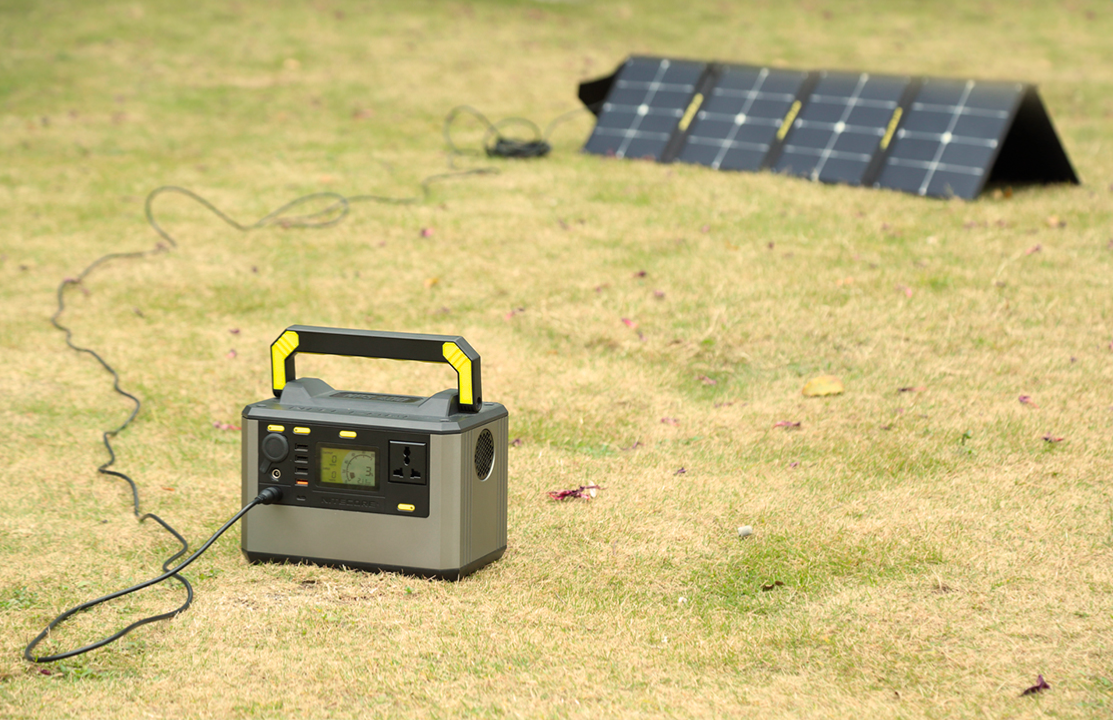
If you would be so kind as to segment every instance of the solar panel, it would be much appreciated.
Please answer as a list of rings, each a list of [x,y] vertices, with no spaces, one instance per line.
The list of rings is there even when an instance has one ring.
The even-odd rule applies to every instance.
[[[888,188],[934,197],[974,198],[990,182],[1079,182],[1034,87],[1021,83],[925,78],[833,71],[810,72],[766,67],[631,57],[611,76],[580,85],[580,97],[598,116],[597,124],[584,149],[587,153],[699,164],[722,170],[756,171],[766,169],[825,182]]]
[[[706,165],[714,169],[758,171],[776,140],[782,121],[796,100],[799,92],[808,77],[807,73],[755,67],[727,66],[720,74],[709,96],[697,112],[686,142],[678,157],[680,161]]]
[[[973,197],[979,192],[1025,88],[1021,83],[999,83],[953,80],[926,79],[896,133],[888,158],[876,184],[881,187],[891,188],[923,195]]]
[[[780,156],[772,166],[774,170],[827,182],[840,182],[855,185],[861,184],[862,179],[874,156],[910,79],[874,75],[824,72],[793,121]]]
[[[661,159],[661,155],[695,93],[696,83],[705,70],[705,64],[692,62],[650,58],[631,58],[620,69],[601,109],[596,126],[585,147],[587,152],[620,157]]]

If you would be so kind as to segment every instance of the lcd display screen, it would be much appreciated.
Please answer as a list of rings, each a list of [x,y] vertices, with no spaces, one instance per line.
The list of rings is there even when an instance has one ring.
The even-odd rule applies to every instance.
[[[373,490],[378,489],[378,471],[377,450],[373,448],[359,447],[333,447],[321,445],[319,449],[319,481],[324,484],[345,486]]]

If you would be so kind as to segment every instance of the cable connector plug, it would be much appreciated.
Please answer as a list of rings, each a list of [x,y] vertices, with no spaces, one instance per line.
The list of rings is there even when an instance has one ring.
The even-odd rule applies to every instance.
[[[272,486],[266,488],[260,492],[256,499],[257,504],[269,505],[282,499],[282,489]]]

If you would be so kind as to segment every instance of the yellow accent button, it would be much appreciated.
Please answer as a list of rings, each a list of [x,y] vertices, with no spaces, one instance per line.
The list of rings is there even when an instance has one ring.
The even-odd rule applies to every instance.
[[[345,438],[353,439],[357,437],[356,432],[347,430],[344,430],[339,432],[340,437]]]
[[[283,432],[285,429],[284,425],[272,424],[267,426],[267,430],[270,432]]]
[[[293,427],[293,434],[306,435],[310,434],[310,429],[305,427]]]
[[[398,510],[402,512],[414,512],[416,508],[413,504],[402,503],[397,506]]]

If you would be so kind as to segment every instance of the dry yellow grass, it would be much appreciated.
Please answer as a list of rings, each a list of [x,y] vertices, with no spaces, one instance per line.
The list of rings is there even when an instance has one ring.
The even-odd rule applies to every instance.
[[[1113,48],[1107,3],[914,3],[594,4],[508,3],[377,5],[321,1],[302,8],[211,3],[9,4],[0,9],[0,129],[6,167],[0,170],[0,420],[8,429],[6,492],[0,498],[0,711],[5,717],[725,717],[1103,717],[1113,711],[1113,453],[1113,229]],[[439,182],[428,202],[411,206],[360,204],[334,229],[235,232],[180,196],[159,198],[157,216],[180,243],[174,251],[106,266],[66,296],[76,340],[102,351],[146,406],[116,444],[120,467],[138,480],[143,509],[159,513],[197,544],[239,507],[239,435],[213,428],[268,394],[267,346],[293,323],[463,334],[483,355],[485,394],[511,412],[509,551],[500,561],[458,584],[304,567],[246,566],[233,530],[189,571],[199,596],[187,614],[137,631],[112,647],[43,669],[20,660],[21,647],[61,609],[154,575],[174,544],[154,526],[135,523],[124,486],[96,475],[100,435],[129,411],[92,360],[67,351],[50,323],[56,285],[103,253],[153,247],[141,200],[158,184],[187,185],[246,222],[305,192],[413,194],[420,178],[445,169],[440,120],[458,102],[543,121],[575,106],[575,86],[637,52],[776,64],[1036,81],[1085,185],[1020,189],[1012,196],[951,203],[779,177],[605,160],[576,153],[592,124],[587,116],[564,125],[547,160],[497,163],[501,174]],[[452,383],[440,367],[307,357],[298,369],[346,389],[428,394]],[[71,647],[180,600],[170,586],[72,621],[49,647]],[[806,399],[799,391],[809,377],[830,372],[845,382],[844,395]],[[553,503],[546,490],[601,484],[596,500]],[[1053,687],[1037,697],[1018,697],[1040,672]]]

